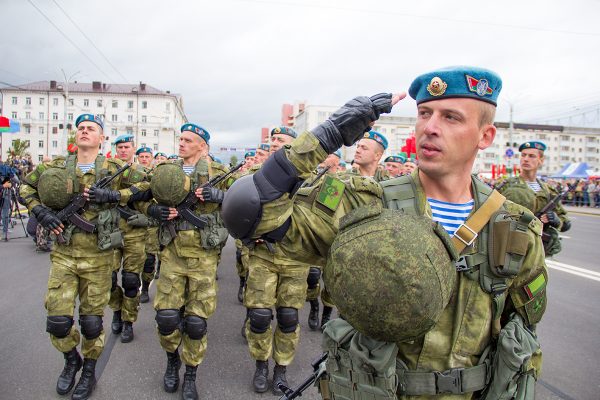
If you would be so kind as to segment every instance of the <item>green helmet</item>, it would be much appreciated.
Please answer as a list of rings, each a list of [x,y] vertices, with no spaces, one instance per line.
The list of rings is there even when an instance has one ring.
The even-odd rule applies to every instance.
[[[74,196],[74,185],[80,184],[72,179],[65,168],[49,168],[41,174],[37,187],[40,200],[45,205],[55,210],[60,210],[67,206]]]
[[[427,217],[411,215],[370,205],[356,209],[342,219],[339,232],[332,245],[324,273],[325,284],[341,314],[354,327],[360,332],[375,339],[390,342],[400,342],[414,340],[429,331],[438,320],[448,303],[456,281],[455,261],[457,256],[449,237],[442,227]]]
[[[190,179],[185,173],[180,165],[172,163],[163,163],[158,165],[155,169],[152,177],[150,186],[154,197],[158,203],[172,207],[175,207],[183,201],[191,189]]]
[[[524,185],[507,185],[501,192],[507,199],[528,209],[532,211],[536,209],[536,198],[535,194],[528,186]]]

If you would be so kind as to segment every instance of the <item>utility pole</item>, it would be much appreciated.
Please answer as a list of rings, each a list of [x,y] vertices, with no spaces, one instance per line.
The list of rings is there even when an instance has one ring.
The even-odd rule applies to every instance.
[[[65,98],[64,103],[63,134],[59,143],[59,154],[63,152],[67,152],[68,133],[67,122],[67,111],[69,96],[69,81],[77,75],[81,71],[78,71],[73,74],[67,79],[66,75],[63,69],[60,70],[63,74],[65,87],[64,88],[64,96]],[[48,142],[48,147],[50,145]]]

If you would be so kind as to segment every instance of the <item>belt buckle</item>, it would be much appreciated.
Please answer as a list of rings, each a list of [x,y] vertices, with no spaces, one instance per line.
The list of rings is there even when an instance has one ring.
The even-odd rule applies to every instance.
[[[463,223],[456,230],[454,234],[454,238],[455,237],[467,246],[467,247],[474,243],[474,242],[478,236],[478,233],[476,232],[471,228]],[[463,227],[469,231],[473,236],[470,240],[466,240],[461,237],[459,233],[460,229],[463,228]]]
[[[461,256],[455,263],[455,267],[457,272],[462,272],[467,271],[471,269],[468,264],[465,256]]]
[[[455,368],[446,371],[440,372],[438,371],[434,372],[436,384],[436,390],[437,394],[447,393],[454,394],[463,394],[462,385],[462,374],[465,368]]]

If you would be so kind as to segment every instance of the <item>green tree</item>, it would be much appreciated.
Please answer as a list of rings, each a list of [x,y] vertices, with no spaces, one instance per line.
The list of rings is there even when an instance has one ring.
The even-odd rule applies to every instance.
[[[25,156],[25,151],[29,148],[30,144],[29,140],[23,140],[17,139],[13,141],[12,146],[7,150],[8,155],[17,156],[21,156],[21,157]]]
[[[238,161],[238,159],[236,155],[235,154],[230,157],[230,164],[233,165],[237,165]]]

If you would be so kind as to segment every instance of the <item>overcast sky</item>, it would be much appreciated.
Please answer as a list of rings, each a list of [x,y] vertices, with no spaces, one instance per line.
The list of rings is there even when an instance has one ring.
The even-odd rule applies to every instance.
[[[0,0],[0,81],[17,84],[41,80],[62,80],[61,67],[69,75],[80,71],[76,78],[80,82],[136,83],[142,81],[160,89],[182,94],[188,118],[210,130],[216,144],[235,143],[251,145],[258,141],[261,127],[279,124],[281,104],[305,100],[310,104],[340,105],[353,96],[405,90],[417,75],[443,66],[465,64],[491,68],[502,76],[504,83],[497,120],[508,121],[509,101],[514,104],[516,122],[558,123],[591,126],[600,126],[600,0],[495,1],[368,1],[287,0],[143,1]],[[395,108],[394,115],[415,116],[415,102],[408,98]],[[85,55],[71,43],[33,6],[38,7]],[[73,20],[93,43],[89,42],[69,19]]]

